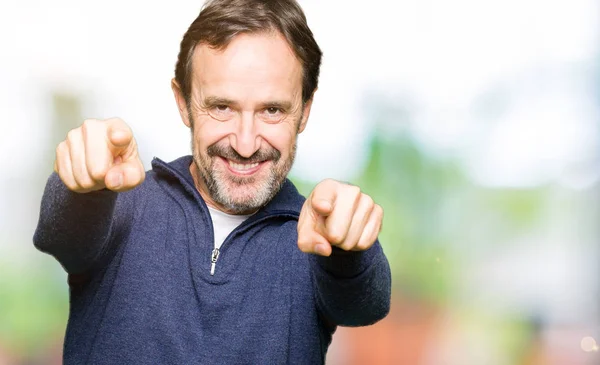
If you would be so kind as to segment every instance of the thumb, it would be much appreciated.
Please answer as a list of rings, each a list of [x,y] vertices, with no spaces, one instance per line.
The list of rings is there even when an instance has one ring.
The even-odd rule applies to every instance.
[[[118,192],[122,192],[133,189],[144,181],[145,177],[145,172],[142,164],[139,158],[124,162],[120,162],[120,158],[117,158],[117,163],[110,168],[105,177],[105,185],[107,189]]]
[[[303,231],[298,231],[298,247],[302,252],[324,256],[331,256],[332,248],[328,241],[324,237],[318,233],[314,231]]]

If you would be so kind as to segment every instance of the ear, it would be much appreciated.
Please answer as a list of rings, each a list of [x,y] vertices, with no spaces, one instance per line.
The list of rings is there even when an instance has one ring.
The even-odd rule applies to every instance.
[[[174,77],[171,81],[171,85],[175,98],[178,108],[180,115],[184,124],[189,128],[191,128],[191,122],[189,119],[188,108],[182,91],[177,81],[176,81]]]
[[[317,90],[316,88],[315,90],[308,101],[307,101],[303,107],[303,113],[302,118],[300,122],[300,124],[298,128],[298,134],[302,133],[306,126],[310,113],[314,96]]]

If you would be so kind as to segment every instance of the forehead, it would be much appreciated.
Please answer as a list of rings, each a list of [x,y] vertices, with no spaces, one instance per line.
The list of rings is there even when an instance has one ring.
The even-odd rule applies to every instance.
[[[233,38],[226,48],[220,50],[214,49],[206,45],[200,45],[196,47],[193,57],[193,81],[194,89],[199,90],[202,96],[216,96],[225,97],[236,100],[266,99],[273,98],[293,98],[297,95],[301,95],[302,83],[302,67],[286,40],[277,32],[254,34],[242,34]]]

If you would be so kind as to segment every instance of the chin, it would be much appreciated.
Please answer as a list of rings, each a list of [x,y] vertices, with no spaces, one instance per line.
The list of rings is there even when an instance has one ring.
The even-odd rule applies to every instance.
[[[226,183],[221,183],[217,193],[213,198],[216,201],[221,204],[229,210],[238,214],[255,211],[267,204],[275,193],[269,188],[269,184],[265,184],[265,180],[249,182],[234,181],[227,179]],[[249,179],[241,179],[244,180],[251,180]]]

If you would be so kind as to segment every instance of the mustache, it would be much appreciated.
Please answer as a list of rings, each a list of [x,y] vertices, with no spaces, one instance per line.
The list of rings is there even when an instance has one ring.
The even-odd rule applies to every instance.
[[[281,157],[281,153],[277,150],[273,148],[257,150],[254,154],[249,157],[244,157],[242,156],[230,146],[225,146],[214,144],[207,148],[207,154],[211,157],[222,157],[229,160],[234,161],[238,163],[248,164],[257,163],[270,160],[277,162]]]

